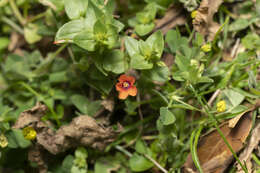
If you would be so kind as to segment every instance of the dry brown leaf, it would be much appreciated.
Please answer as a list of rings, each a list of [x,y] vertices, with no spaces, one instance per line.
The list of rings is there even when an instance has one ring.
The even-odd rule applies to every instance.
[[[214,22],[213,19],[214,14],[218,11],[219,6],[222,4],[223,0],[202,0],[200,6],[197,11],[198,11],[194,20],[193,21],[193,25],[196,31],[197,31],[208,38],[209,42],[213,40],[216,33],[220,27],[218,23]]]
[[[88,146],[94,148],[100,149],[101,150],[105,148],[108,144],[114,141],[119,131],[114,131],[111,126],[106,128],[96,122],[96,120],[89,116],[85,115],[79,116],[73,119],[70,124],[61,126],[56,132],[51,128],[51,122],[47,121],[43,122],[40,118],[45,115],[47,108],[45,105],[38,104],[33,108],[29,110],[23,112],[19,117],[13,128],[23,128],[29,126],[33,127],[37,133],[36,144],[40,145],[51,153],[56,154],[63,152],[70,148],[80,146]]]
[[[248,112],[253,111],[257,106],[258,108],[258,102],[257,104],[250,108],[249,108],[245,111],[239,114],[233,118],[228,121],[229,125],[230,128],[234,128],[235,127],[237,123],[244,114]]]
[[[244,162],[244,160],[246,164],[248,169],[252,167],[251,159],[251,155],[253,151],[258,145],[260,141],[260,124],[258,124],[254,129],[252,132],[252,133],[251,137],[247,146],[240,155],[239,158],[242,161],[240,162]],[[241,166],[237,164],[237,172],[241,173],[243,172]]]
[[[109,112],[113,112],[114,108],[114,106],[115,104],[113,99],[106,99],[101,102],[101,103],[104,107],[105,109],[111,111]]]
[[[169,53],[164,53],[166,54],[163,54],[162,60],[166,65],[170,70],[172,67],[173,62],[174,64],[174,59],[173,55]]]
[[[40,173],[47,173],[48,169],[45,156],[46,152],[44,152],[43,148],[39,145],[35,145],[35,146],[30,148],[28,152],[28,160],[30,160],[32,162],[37,163],[38,168],[39,172]]]
[[[15,49],[19,48],[26,43],[25,42],[25,41],[22,35],[17,34],[19,33],[13,32],[11,33],[10,42],[8,46],[8,51],[10,51],[10,52],[15,50]]]
[[[164,35],[171,29],[177,26],[178,25],[184,25],[186,22],[186,18],[184,14],[183,13],[183,8],[181,8],[177,6],[173,6],[169,8],[163,18],[159,19],[155,21],[156,25],[154,31],[156,31],[160,29]]]
[[[205,173],[220,173],[224,171],[228,166],[233,159],[233,155],[232,154],[217,131],[215,130],[210,133],[202,137],[202,138],[199,142],[198,147],[198,151],[197,151],[200,162],[202,168]],[[224,135],[225,136],[235,152],[237,152],[242,149],[244,143],[246,139],[249,134],[252,124],[252,117],[251,113],[247,113],[243,116],[242,116],[234,128],[230,128],[227,122],[223,124],[220,128]],[[192,160],[191,155],[189,155],[184,166],[185,169],[189,168],[195,171],[196,169],[194,165]]]

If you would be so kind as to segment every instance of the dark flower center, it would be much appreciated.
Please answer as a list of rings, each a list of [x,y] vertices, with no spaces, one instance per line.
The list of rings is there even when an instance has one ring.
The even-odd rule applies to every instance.
[[[124,89],[128,89],[130,87],[130,83],[128,81],[124,81],[122,84],[122,86]]]

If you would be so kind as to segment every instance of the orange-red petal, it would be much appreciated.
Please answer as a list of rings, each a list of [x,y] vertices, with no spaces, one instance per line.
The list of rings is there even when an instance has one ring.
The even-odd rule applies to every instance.
[[[127,75],[123,74],[124,75],[120,75],[119,79],[118,77],[119,82],[123,82],[126,81],[127,77]]]
[[[124,89],[122,87],[122,82],[121,84],[120,82],[116,84],[116,90],[119,91],[124,91]]]
[[[136,96],[137,92],[137,90],[136,86],[133,86],[127,90],[128,94],[132,96]]]
[[[135,81],[135,78],[132,76],[128,76],[124,74],[120,76],[118,80],[120,81],[118,82],[123,82],[127,81],[130,82],[131,85],[133,85]]]
[[[120,92],[119,93],[119,99],[126,99],[128,96],[128,92],[126,91],[122,91]]]

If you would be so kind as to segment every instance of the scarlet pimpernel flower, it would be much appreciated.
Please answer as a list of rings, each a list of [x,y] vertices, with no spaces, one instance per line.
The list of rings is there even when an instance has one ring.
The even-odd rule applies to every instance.
[[[118,80],[119,81],[116,85],[116,89],[119,93],[119,99],[125,99],[129,96],[127,95],[136,96],[137,92],[137,89],[135,85],[134,87],[135,79],[133,76],[128,76],[124,74],[120,76]]]
[[[25,127],[22,132],[23,132],[24,138],[28,140],[34,140],[36,138],[37,134],[37,133],[34,129],[34,128],[27,126],[29,127]]]

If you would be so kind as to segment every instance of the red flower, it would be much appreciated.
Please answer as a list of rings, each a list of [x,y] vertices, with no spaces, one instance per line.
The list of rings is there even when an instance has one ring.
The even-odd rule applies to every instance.
[[[135,85],[134,87],[135,79],[133,76],[128,76],[123,74],[123,75],[120,76],[118,80],[120,81],[116,84],[116,89],[119,93],[119,99],[125,99],[129,96],[127,95],[136,96],[137,92],[137,89]]]

